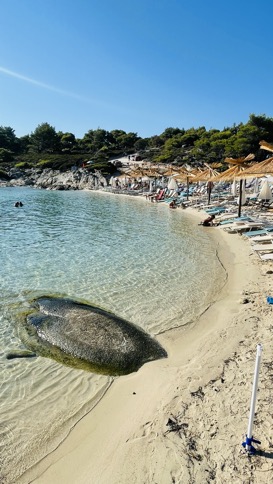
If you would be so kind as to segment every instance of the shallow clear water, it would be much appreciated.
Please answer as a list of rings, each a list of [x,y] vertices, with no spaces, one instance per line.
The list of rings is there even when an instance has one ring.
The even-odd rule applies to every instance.
[[[8,351],[23,348],[14,329],[18,304],[23,308],[32,295],[59,293],[74,298],[80,298],[101,306],[140,326],[153,335],[194,320],[214,296],[215,287],[223,284],[225,276],[207,232],[188,219],[180,209],[170,211],[166,204],[155,204],[129,197],[93,192],[33,190],[29,188],[0,188],[0,219],[1,241],[0,268],[0,388],[2,397],[0,401],[0,482],[11,483],[28,467],[54,448],[65,436],[74,423],[98,401],[111,383],[111,378],[65,367],[51,360],[43,358],[7,360],[5,356]],[[19,199],[25,205],[21,208],[15,208],[13,203]]]

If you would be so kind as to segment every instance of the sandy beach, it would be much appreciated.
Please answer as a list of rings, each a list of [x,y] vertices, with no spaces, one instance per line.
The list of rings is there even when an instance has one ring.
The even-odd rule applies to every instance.
[[[272,320],[272,308],[266,301],[267,295],[273,295],[273,262],[261,262],[251,249],[250,243],[238,235],[231,235],[216,227],[208,230],[217,242],[217,255],[226,271],[226,283],[214,302],[195,323],[159,335],[158,339],[168,352],[168,358],[144,365],[138,372],[117,379],[94,409],[77,424],[58,448],[20,478],[18,483],[53,484],[125,484],[209,483],[213,481],[220,483],[272,483],[273,433],[273,401],[271,388],[273,371]],[[247,428],[256,352],[257,343],[263,344],[263,351],[253,436],[261,441],[257,455],[250,457],[243,449],[242,445]],[[194,224],[202,220],[202,214],[189,208],[182,215],[191,218]]]

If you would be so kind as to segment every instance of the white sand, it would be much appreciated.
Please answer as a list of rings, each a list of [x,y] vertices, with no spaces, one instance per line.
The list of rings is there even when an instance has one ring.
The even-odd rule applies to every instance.
[[[268,483],[273,481],[273,403],[272,388],[273,366],[273,343],[272,307],[266,303],[266,295],[273,295],[273,277],[267,271],[273,268],[272,262],[262,263],[251,250],[250,243],[238,235],[229,235],[219,228],[207,229],[219,242],[218,255],[228,274],[227,283],[216,301],[193,326],[170,331],[157,338],[168,351],[168,358],[144,365],[137,373],[118,378],[94,410],[80,421],[59,448],[22,477],[20,483],[32,482],[39,484],[126,484],[206,483],[214,481],[218,483]],[[262,455],[248,457],[241,445],[247,426],[257,343],[263,343],[263,351],[254,429],[254,436],[261,440]],[[182,215],[196,217],[191,209],[187,209]],[[170,417],[180,431],[171,431]],[[198,213],[198,222],[203,218]],[[243,304],[244,298],[250,301]]]

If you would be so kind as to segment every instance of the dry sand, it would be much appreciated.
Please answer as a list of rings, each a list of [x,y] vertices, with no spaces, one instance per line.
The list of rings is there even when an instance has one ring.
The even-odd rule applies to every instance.
[[[209,307],[194,325],[169,331],[157,337],[169,353],[168,358],[144,365],[137,373],[117,378],[95,409],[78,423],[58,449],[48,456],[18,481],[39,484],[135,484],[199,483],[268,483],[273,481],[273,398],[272,391],[273,365],[273,346],[271,340],[273,335],[272,308],[266,301],[266,295],[273,295],[272,262],[262,263],[252,251],[250,243],[238,235],[230,235],[218,227],[211,229],[211,234],[218,242],[217,255],[227,272],[227,282],[214,304]],[[246,454],[242,446],[247,427],[257,344],[263,344],[263,350],[253,435],[262,442],[257,455],[251,457]],[[196,222],[196,213],[188,208],[184,213]],[[203,216],[198,214],[198,222]]]

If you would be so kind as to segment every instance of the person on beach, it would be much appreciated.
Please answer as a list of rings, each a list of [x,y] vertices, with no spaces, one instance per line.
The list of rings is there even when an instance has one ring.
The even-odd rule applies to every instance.
[[[210,216],[201,223],[201,225],[209,227],[207,226],[213,226],[214,224],[213,222],[215,218],[215,215],[212,215]]]
[[[177,208],[176,201],[177,200],[172,200],[169,205],[169,208],[173,208],[171,209]]]

